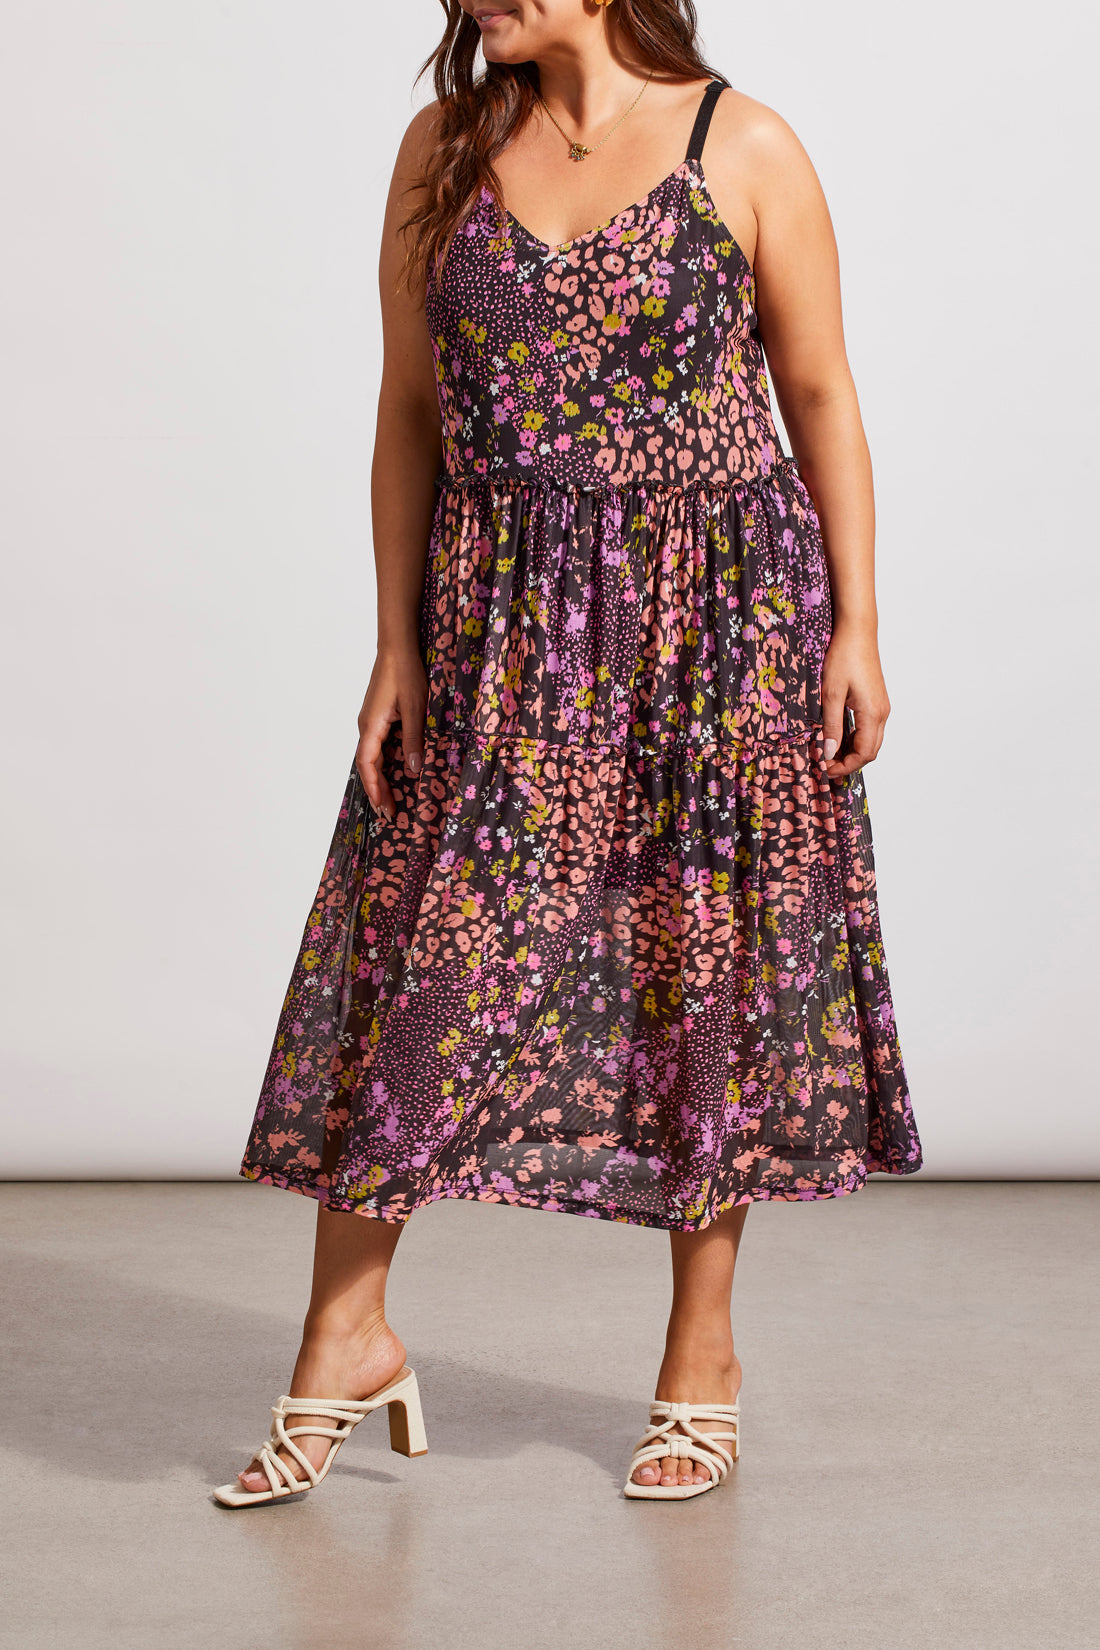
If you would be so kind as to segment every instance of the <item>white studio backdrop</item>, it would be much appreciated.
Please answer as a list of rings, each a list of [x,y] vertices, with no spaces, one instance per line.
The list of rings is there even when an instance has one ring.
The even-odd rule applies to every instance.
[[[287,980],[337,815],[375,644],[368,474],[380,361],[376,260],[385,189],[401,131],[429,89],[411,84],[443,18],[433,0],[388,7],[323,0],[8,0],[0,113],[5,250],[0,276],[5,747],[2,1176],[13,1177],[235,1177]],[[1100,1172],[1100,1115],[1088,1043],[1097,920],[1087,852],[1096,827],[1096,521],[1088,482],[1098,375],[1090,129],[1097,44],[1092,8],[1050,13],[940,1],[892,12],[867,0],[759,5],[700,0],[708,55],[738,87],[778,109],[801,137],[822,179],[840,243],[847,341],[875,463],[882,651],[894,709],[881,759],[867,770],[885,941],[928,1177],[1091,1177]]]

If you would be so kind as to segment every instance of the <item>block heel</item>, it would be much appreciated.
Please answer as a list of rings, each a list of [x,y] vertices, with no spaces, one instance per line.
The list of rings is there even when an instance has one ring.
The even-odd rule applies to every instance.
[[[388,1403],[388,1422],[391,1449],[408,1457],[426,1454],[428,1447],[417,1380],[414,1372],[410,1370],[401,1385],[406,1389],[400,1396],[395,1395]]]

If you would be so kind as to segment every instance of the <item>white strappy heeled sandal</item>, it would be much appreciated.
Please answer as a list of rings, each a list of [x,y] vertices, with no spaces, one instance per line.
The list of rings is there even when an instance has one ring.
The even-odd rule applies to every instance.
[[[391,1449],[412,1458],[428,1451],[416,1374],[407,1364],[391,1382],[363,1400],[306,1398],[283,1395],[272,1409],[273,1419],[269,1438],[257,1452],[257,1460],[268,1478],[268,1490],[251,1492],[244,1490],[239,1480],[217,1487],[213,1492],[218,1502],[229,1507],[241,1507],[297,1496],[316,1486],[326,1476],[338,1450],[360,1421],[373,1410],[387,1405]],[[293,1440],[304,1435],[325,1436],[332,1440],[322,1467],[316,1468]],[[328,1427],[316,1424],[286,1427],[286,1417],[293,1415],[328,1417],[338,1424]],[[304,1482],[276,1452],[283,1447],[307,1474]]]
[[[733,1463],[739,1456],[739,1404],[699,1404],[653,1400],[650,1405],[650,1424],[644,1436],[635,1447],[623,1493],[629,1497],[657,1499],[681,1499],[704,1493],[724,1481]],[[709,1480],[684,1484],[641,1484],[633,1481],[633,1475],[639,1467],[651,1462],[656,1463],[663,1457],[690,1458],[709,1470]],[[728,1427],[713,1431],[702,1430],[696,1422],[726,1422]],[[671,1431],[678,1423],[684,1432]]]

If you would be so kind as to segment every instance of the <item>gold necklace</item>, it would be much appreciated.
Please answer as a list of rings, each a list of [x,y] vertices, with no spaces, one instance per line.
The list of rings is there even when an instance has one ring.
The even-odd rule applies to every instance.
[[[551,121],[570,145],[569,159],[575,161],[580,161],[603,146],[634,109],[652,78],[652,71],[635,98],[620,118],[597,144],[590,147],[570,138],[539,94],[539,101]]]

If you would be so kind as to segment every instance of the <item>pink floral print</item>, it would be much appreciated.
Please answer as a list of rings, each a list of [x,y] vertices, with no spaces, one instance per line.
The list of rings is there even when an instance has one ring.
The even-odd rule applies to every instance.
[[[383,750],[398,809],[393,823],[373,816],[353,765],[274,1039],[240,1174],[392,1222],[443,1196],[498,1201],[686,1232],[751,1199],[816,1199],[855,1191],[872,1171],[912,1174],[922,1162],[894,1021],[876,894],[874,857],[863,773],[830,782],[824,764],[819,681],[833,622],[829,582],[814,502],[774,429],[750,266],[716,213],[699,160],[688,159],[639,203],[561,249],[543,246],[485,195],[458,237],[425,306],[438,372],[445,451],[420,614],[420,645],[429,680],[425,767],[415,782],[404,776],[397,725]]]

